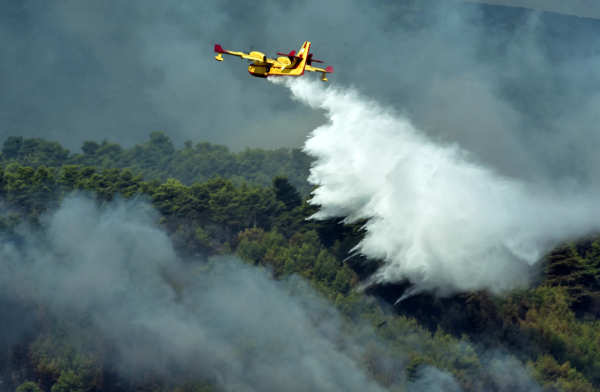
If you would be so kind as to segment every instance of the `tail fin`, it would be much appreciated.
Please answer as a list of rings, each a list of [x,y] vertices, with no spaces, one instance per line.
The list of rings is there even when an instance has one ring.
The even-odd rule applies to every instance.
[[[301,58],[301,61],[293,68],[297,68],[301,69],[301,74],[304,73],[305,68],[307,64],[307,62],[309,55],[310,47],[311,43],[307,41],[306,40],[296,55],[297,57]]]
[[[301,57],[305,63],[308,57],[311,43],[307,41],[306,41],[300,49],[296,54],[297,57]]]

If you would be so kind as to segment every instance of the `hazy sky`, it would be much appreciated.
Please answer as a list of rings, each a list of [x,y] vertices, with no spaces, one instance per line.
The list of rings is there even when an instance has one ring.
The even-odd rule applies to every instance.
[[[590,18],[600,18],[600,3],[594,0],[462,0],[478,3],[509,6],[512,7],[519,7],[537,10],[562,13],[568,15],[573,15]]]
[[[232,50],[258,50],[272,56],[278,51],[297,50],[305,39],[311,41],[315,57],[334,67],[335,73],[329,78],[331,86],[352,86],[373,99],[409,116],[416,126],[435,139],[464,146],[477,159],[508,175],[546,180],[571,177],[588,183],[600,167],[596,152],[600,144],[597,130],[600,80],[600,24],[598,20],[513,8],[452,1],[425,0],[379,1],[303,0],[292,2],[269,0],[250,5],[243,0],[158,0],[151,3],[138,0],[125,2],[5,0],[0,5],[0,140],[10,135],[36,136],[59,141],[77,153],[83,141],[108,139],[129,146],[146,140],[151,131],[164,130],[180,147],[186,139],[223,143],[236,150],[248,147],[301,147],[308,133],[325,120],[322,114],[291,100],[284,88],[248,75],[246,61],[227,57],[223,63],[214,60],[214,43]]]

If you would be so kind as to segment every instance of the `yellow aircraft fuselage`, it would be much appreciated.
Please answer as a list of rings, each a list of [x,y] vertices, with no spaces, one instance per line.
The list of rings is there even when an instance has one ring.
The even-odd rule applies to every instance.
[[[305,42],[299,52],[294,57],[278,57],[277,62],[284,64],[283,68],[279,66],[270,64],[262,61],[256,61],[248,67],[248,71],[251,75],[256,77],[281,76],[300,76],[304,74],[307,56],[310,48],[310,42]],[[250,52],[256,54],[264,57],[263,53],[255,52]]]
[[[317,72],[322,72],[321,80],[327,81],[326,74],[334,72],[332,66],[324,69],[312,67],[312,62],[322,63],[322,61],[313,59],[311,54],[309,54],[311,42],[306,41],[297,54],[294,50],[288,54],[282,53],[276,53],[282,56],[277,58],[276,60],[267,58],[263,53],[253,51],[247,54],[242,52],[236,52],[225,50],[219,45],[215,45],[215,51],[219,54],[214,58],[219,61],[223,61],[222,54],[226,54],[236,56],[245,59],[251,60],[252,64],[248,67],[248,71],[252,76],[265,78],[269,76],[302,76],[306,71]]]

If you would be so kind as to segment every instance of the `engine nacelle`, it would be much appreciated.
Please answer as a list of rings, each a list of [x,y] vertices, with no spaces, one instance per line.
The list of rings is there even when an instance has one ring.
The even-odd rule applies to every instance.
[[[266,58],[266,57],[263,53],[255,51],[253,51],[249,53],[249,55],[255,57]]]

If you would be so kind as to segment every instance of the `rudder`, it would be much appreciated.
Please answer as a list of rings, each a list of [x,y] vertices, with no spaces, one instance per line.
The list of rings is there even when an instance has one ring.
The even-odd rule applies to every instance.
[[[311,43],[307,41],[306,40],[300,49],[296,54],[297,57],[301,57],[302,59],[302,64],[303,66],[306,62],[308,58]]]

